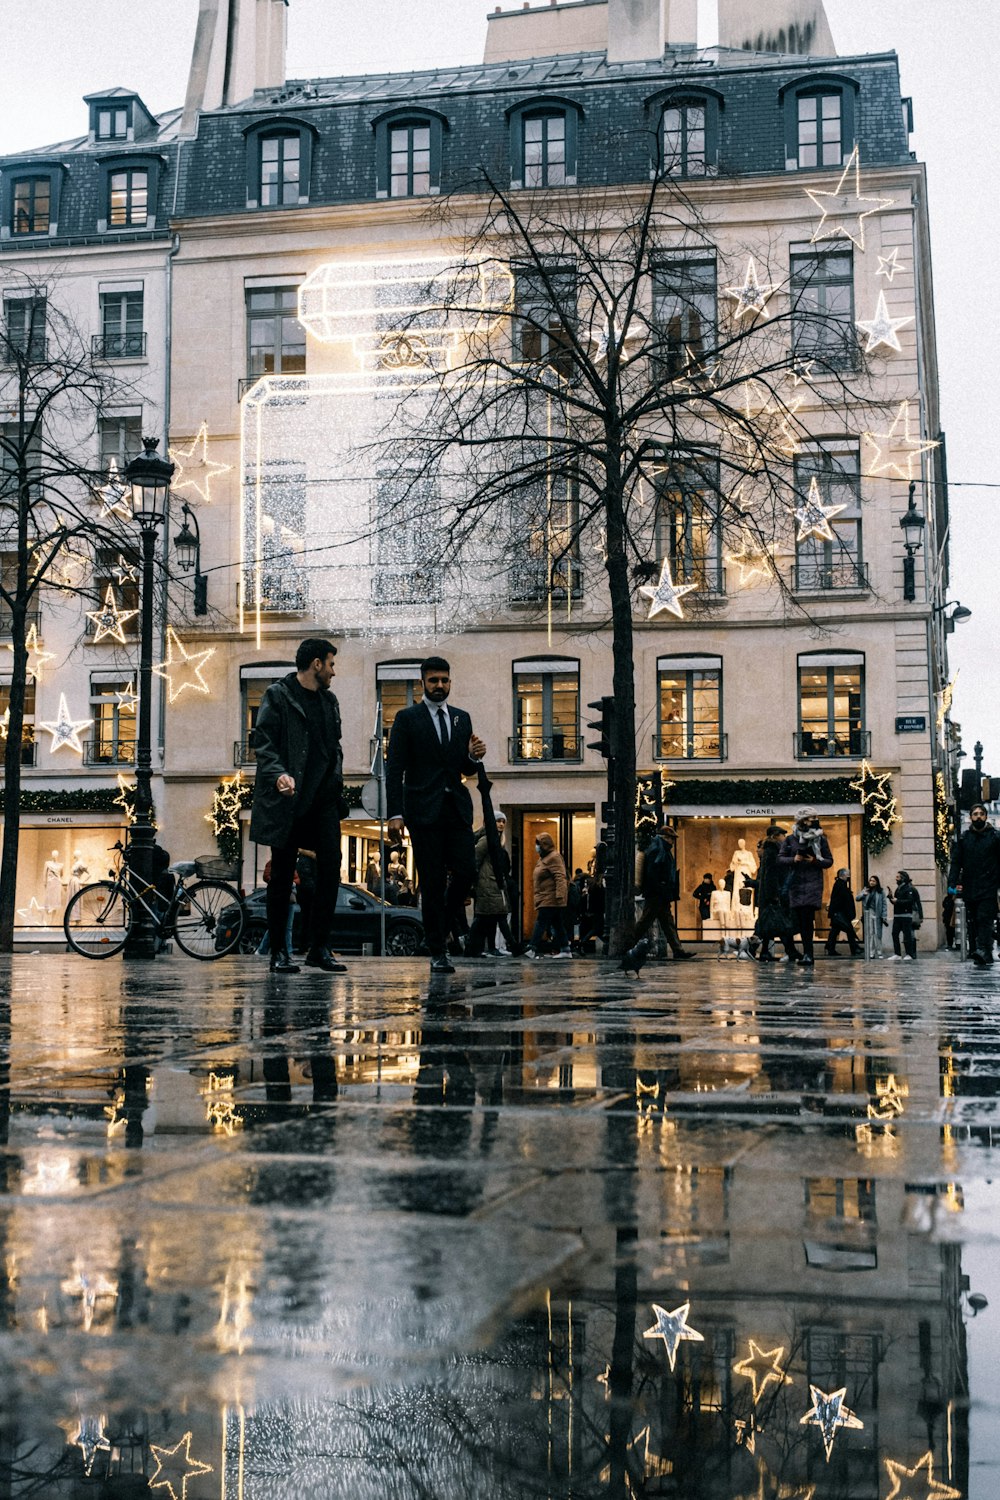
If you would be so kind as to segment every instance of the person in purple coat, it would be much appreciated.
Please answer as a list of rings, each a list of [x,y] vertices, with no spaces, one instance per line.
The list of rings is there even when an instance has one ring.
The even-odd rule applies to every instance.
[[[786,894],[794,929],[800,933],[803,953],[796,961],[802,966],[811,967],[814,963],[814,928],[816,911],[822,906],[824,889],[824,870],[832,866],[833,856],[815,810],[807,807],[798,813],[793,831],[784,841],[778,854],[778,862],[786,874]]]

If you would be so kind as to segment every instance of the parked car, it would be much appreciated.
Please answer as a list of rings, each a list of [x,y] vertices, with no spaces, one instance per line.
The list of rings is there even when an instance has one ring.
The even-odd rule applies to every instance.
[[[370,944],[374,953],[380,953],[380,914],[383,904],[378,897],[355,885],[346,883],[340,885],[330,945],[336,952],[362,952],[364,946]],[[420,951],[424,943],[424,928],[414,908],[393,906],[385,902],[385,953],[394,956],[408,956]],[[244,924],[240,947],[243,953],[255,952],[267,929],[266,906],[266,887],[261,886],[246,897]],[[293,925],[293,945],[299,947],[301,913],[296,908]]]

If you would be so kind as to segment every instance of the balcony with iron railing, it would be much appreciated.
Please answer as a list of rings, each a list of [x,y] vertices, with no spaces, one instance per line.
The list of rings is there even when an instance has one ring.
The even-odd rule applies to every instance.
[[[107,738],[85,740],[83,744],[83,764],[88,767],[116,766],[134,766],[136,749],[134,740]]]
[[[556,731],[547,736],[528,730],[524,730],[510,738],[508,744],[508,758],[510,763],[539,762],[578,763],[582,762],[582,745],[578,730]]]
[[[107,360],[134,359],[144,358],[147,351],[147,335],[145,331],[126,331],[114,333],[94,334],[91,341],[91,352],[94,357]]]
[[[652,751],[654,760],[690,760],[725,761],[728,757],[728,736],[713,730],[699,731],[688,736],[671,729],[652,736]]]
[[[828,562],[814,559],[797,560],[792,569],[792,592],[798,594],[862,593],[871,591],[867,564],[846,558]]]
[[[247,738],[234,742],[233,753],[233,763],[235,768],[254,766],[256,761],[253,732]]]
[[[796,732],[793,736],[793,751],[796,760],[831,760],[868,758],[871,754],[871,732],[857,729],[838,730],[836,726],[832,732],[809,730]]]
[[[11,610],[6,606],[0,606],[0,642],[9,642],[12,636],[13,619]],[[40,610],[36,608],[25,611],[25,627],[26,631],[33,627],[40,628]]]
[[[21,746],[20,761],[21,767],[33,767],[37,765],[37,743],[33,737],[33,730],[26,725],[25,733],[22,737]],[[2,765],[3,754],[6,750],[7,743],[5,739],[0,750],[0,765]]]

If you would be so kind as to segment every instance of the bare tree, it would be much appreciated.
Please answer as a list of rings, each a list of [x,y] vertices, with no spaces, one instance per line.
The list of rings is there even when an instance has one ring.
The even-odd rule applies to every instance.
[[[120,549],[125,560],[135,551],[126,523],[125,484],[99,465],[96,432],[101,412],[132,397],[132,390],[92,348],[90,338],[52,305],[45,287],[26,277],[10,278],[4,288],[4,319],[0,334],[0,544],[5,556],[0,575],[0,600],[12,655],[9,702],[1,724],[4,742],[3,849],[0,859],[0,951],[12,951],[27,685],[38,671],[36,620],[42,599],[63,595],[92,599],[93,567],[97,548]]]

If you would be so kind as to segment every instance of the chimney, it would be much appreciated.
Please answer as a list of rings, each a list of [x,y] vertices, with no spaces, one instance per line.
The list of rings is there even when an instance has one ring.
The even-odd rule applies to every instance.
[[[837,55],[823,0],[719,0],[719,43],[723,48],[830,57]]]
[[[258,90],[282,88],[286,77],[287,0],[199,0],[199,11],[182,126],[183,134],[194,134],[199,112],[242,102]]]
[[[661,59],[666,48],[696,48],[698,36],[698,0],[608,0],[608,34],[607,53],[609,62],[623,62]]]

